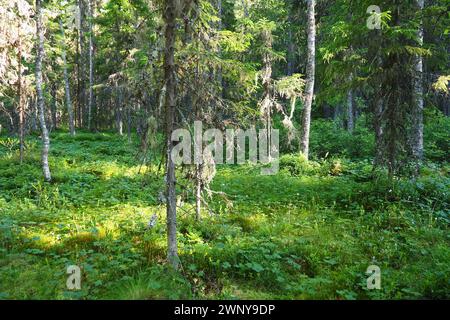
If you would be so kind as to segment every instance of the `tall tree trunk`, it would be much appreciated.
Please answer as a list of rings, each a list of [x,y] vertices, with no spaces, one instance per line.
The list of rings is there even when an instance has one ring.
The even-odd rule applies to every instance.
[[[353,98],[354,100],[353,93],[353,89],[349,88],[347,92],[347,128],[348,132],[352,133],[354,129],[354,113]],[[349,79],[350,84],[353,80],[353,74],[350,74]]]
[[[381,166],[385,164],[384,153],[384,138],[383,136],[384,132],[383,128],[384,108],[385,103],[384,94],[386,90],[383,90],[383,84],[381,81],[377,81],[375,85],[375,89],[376,93],[375,99],[371,101],[371,104],[373,112],[373,125],[375,136],[375,146],[374,167]],[[377,31],[378,44],[376,50],[373,54],[376,60],[376,67],[380,70],[384,70],[383,61],[383,57],[380,48],[382,47],[381,42],[381,31]]]
[[[92,24],[93,16],[93,5],[92,0],[88,0],[88,8],[89,30],[89,86],[88,109],[88,130],[92,129],[91,128],[92,115],[93,101],[93,92],[94,80],[93,61],[94,57],[93,38],[93,28]]]
[[[224,86],[223,71],[221,67],[219,66],[217,70],[217,79],[218,87],[219,93],[218,91],[218,96],[222,98],[224,97]],[[222,31],[223,27],[223,7],[222,0],[218,0],[217,2],[217,6],[218,18],[219,18],[217,28],[218,31]],[[221,57],[222,55],[222,51],[221,46],[218,46],[218,56]],[[220,108],[218,111],[221,113]]]
[[[315,40],[316,36],[315,15],[315,8],[316,0],[307,0],[307,21],[307,32],[308,36],[307,45],[307,59],[306,76],[305,99],[304,108],[302,116],[302,126],[300,142],[300,151],[308,160],[309,154],[309,141],[311,117],[311,110],[314,92],[315,70]]]
[[[20,163],[23,164],[24,148],[24,99],[22,91],[22,57],[21,26],[19,21],[17,31],[18,29],[18,102],[19,120],[20,152]]]
[[[76,39],[76,49],[75,62],[77,70],[77,93],[76,91],[77,98],[77,102],[76,107],[74,110],[75,116],[74,118],[79,129],[81,126],[81,103],[82,105],[81,99],[82,101],[81,94],[81,74],[80,57],[79,40],[79,36],[77,36]],[[81,30],[77,30],[78,34]]]
[[[273,58],[271,52],[273,45],[273,41],[272,34],[270,30],[262,30],[262,37],[264,44],[265,48],[265,52],[263,55],[263,59],[262,82],[264,91],[263,98],[261,103],[262,107],[262,116],[264,123],[265,128],[267,131],[267,146],[268,150],[263,151],[268,153],[270,159],[271,133],[271,113],[273,105],[272,98],[272,62]]]
[[[423,159],[423,110],[424,106],[423,91],[423,57],[417,54],[414,59],[414,74],[413,78],[414,84],[414,103],[412,115],[413,119],[411,137],[411,146],[413,159],[416,163],[417,169],[418,170]],[[417,38],[418,44],[421,48],[423,45],[423,32],[422,17],[421,19],[419,29],[417,32]],[[415,0],[421,16],[424,6],[424,0]]]
[[[62,22],[60,19],[59,23],[60,29],[62,36],[62,51],[63,69],[65,92],[66,105],[68,113],[69,121],[69,130],[71,135],[74,136],[75,134],[75,123],[74,116],[71,99],[69,77],[67,68],[66,51],[65,38],[65,34]]]
[[[168,260],[174,269],[178,269],[179,265],[177,242],[176,188],[175,164],[172,160],[171,154],[174,146],[171,137],[174,127],[176,107],[176,89],[175,66],[174,58],[175,44],[175,27],[176,18],[175,16],[177,0],[166,0],[164,9],[165,33],[164,68],[164,78],[166,86],[165,98],[166,118],[167,160],[166,169],[166,190],[167,212],[167,228],[168,250]]]
[[[37,46],[36,65],[35,69],[37,97],[37,105],[39,113],[39,118],[41,127],[42,135],[43,148],[42,149],[42,167],[45,181],[51,182],[51,175],[49,167],[48,159],[48,155],[50,146],[49,136],[45,121],[45,113],[44,100],[42,86],[42,63],[44,51],[44,36],[42,23],[41,8],[41,0],[36,0],[36,20]]]
[[[78,62],[79,64],[79,75],[78,73],[79,81],[79,91],[78,112],[79,128],[84,126],[86,103],[86,91],[85,93],[86,85],[85,77],[86,75],[86,70],[85,61],[86,63],[85,54],[85,36],[84,31],[85,19],[85,5],[84,0],[78,0],[79,11],[80,15],[80,24],[78,32],[79,54]]]

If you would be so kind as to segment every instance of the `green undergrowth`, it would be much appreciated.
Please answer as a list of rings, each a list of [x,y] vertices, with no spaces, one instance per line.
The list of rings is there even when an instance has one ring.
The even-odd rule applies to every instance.
[[[18,146],[13,138],[0,137],[0,299],[320,299],[442,299],[450,297],[449,202],[448,164],[428,165],[417,180],[398,178],[389,181],[383,171],[373,170],[368,160],[351,161],[345,158],[330,157],[308,162],[296,155],[284,155],[280,160],[280,172],[272,176],[261,176],[259,167],[249,165],[220,167],[211,189],[225,193],[212,195],[202,213],[201,222],[194,219],[192,196],[188,197],[178,212],[179,248],[181,267],[178,273],[166,268],[165,208],[157,198],[165,186],[157,165],[141,166],[136,156],[137,142],[128,143],[127,139],[111,134],[96,134],[80,132],[74,138],[60,131],[52,134],[50,161],[54,182],[43,183],[39,161],[39,141],[37,137],[28,139],[24,164],[20,165],[18,159]],[[68,265],[79,265],[82,270],[82,290],[69,292],[66,287]],[[372,264],[381,267],[381,290],[367,290],[365,270]],[[156,227],[148,229],[146,225],[153,214],[158,216]]]

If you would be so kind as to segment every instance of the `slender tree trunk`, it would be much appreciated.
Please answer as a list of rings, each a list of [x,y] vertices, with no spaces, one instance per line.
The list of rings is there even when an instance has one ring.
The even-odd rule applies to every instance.
[[[58,126],[57,119],[57,91],[56,84],[53,83],[51,89],[52,102],[51,109],[52,128],[53,129],[57,130]]]
[[[185,47],[192,42],[192,20],[189,14],[188,10],[185,11],[184,20],[184,24],[183,45]],[[186,91],[186,93],[183,99],[183,104],[186,106],[186,110],[190,113],[188,114],[193,114],[193,107],[192,90],[191,86],[187,86]],[[163,96],[163,93],[161,93],[161,96]],[[194,81],[198,80],[196,79],[196,77]]]
[[[308,8],[307,13],[308,18],[307,27],[308,40],[307,41],[307,60],[306,75],[305,100],[302,118],[302,126],[300,142],[300,151],[308,160],[309,154],[309,141],[311,117],[311,110],[314,92],[315,70],[315,40],[316,36],[315,15],[315,8],[316,0],[308,0],[307,3]]]
[[[422,56],[418,55],[414,59],[414,69],[415,73],[413,78],[414,84],[414,105],[412,115],[413,119],[411,137],[411,144],[413,160],[416,162],[417,170],[420,168],[420,164],[423,159],[423,110],[424,106],[423,91],[423,60]],[[423,31],[422,18],[417,33],[417,38],[419,46],[423,46]],[[421,15],[424,8],[424,0],[415,0]]]
[[[175,164],[172,160],[171,154],[174,146],[171,137],[174,127],[176,107],[176,89],[175,66],[174,58],[175,44],[175,28],[176,18],[175,16],[177,0],[166,0],[164,9],[165,33],[164,68],[164,78],[166,86],[165,98],[166,118],[167,159],[166,172],[166,190],[167,212],[167,227],[168,249],[168,260],[174,269],[178,269],[179,265],[179,261],[177,245],[176,189]]]
[[[264,121],[265,128],[267,131],[267,147],[268,149],[264,151],[270,156],[271,134],[271,113],[273,105],[272,100],[272,54],[269,52],[272,50],[273,42],[272,34],[270,30],[264,30],[262,34],[263,39],[266,52],[263,56],[262,82],[264,90],[264,95],[262,100],[263,112],[262,116]]]
[[[122,93],[122,89],[119,85],[117,88],[116,86],[116,114],[117,128],[119,135],[123,136],[123,109],[122,102],[123,104]]]
[[[203,163],[204,158],[202,154],[200,159],[202,159],[201,163],[195,164],[195,184],[196,190],[195,194],[196,200],[196,219],[198,222],[201,218],[202,187]],[[196,98],[194,103],[196,120],[201,122],[202,118],[202,106],[198,104],[198,99]],[[195,80],[197,84],[199,76],[199,62],[197,62],[195,73]],[[203,148],[203,141],[195,141],[196,144],[200,144],[200,148]]]
[[[89,28],[89,86],[88,109],[88,130],[91,130],[92,113],[93,103],[93,93],[94,79],[93,64],[94,60],[93,43],[93,28],[92,24],[93,16],[93,5],[92,0],[89,0],[88,3]]]
[[[69,130],[71,135],[74,136],[75,134],[75,123],[73,110],[71,101],[70,86],[68,72],[67,68],[66,51],[65,38],[65,34],[62,22],[60,19],[59,23],[60,29],[62,36],[62,51],[63,69],[65,92],[66,105],[68,113],[69,121]]]
[[[43,148],[42,149],[42,164],[44,179],[49,182],[51,181],[51,175],[49,167],[48,159],[48,155],[50,146],[49,136],[45,121],[45,110],[43,93],[42,86],[42,63],[44,51],[44,38],[42,22],[41,9],[41,0],[36,0],[36,26],[37,40],[38,42],[37,46],[36,65],[35,69],[36,77],[37,105],[39,112],[39,118],[41,127],[42,135]]]
[[[219,93],[218,91],[218,96],[222,98],[224,97],[224,88],[223,71],[221,67],[219,66],[217,70],[217,79],[218,87]],[[217,8],[218,16],[219,20],[218,21],[217,30],[220,31],[223,29],[223,7],[222,0],[218,0],[217,3]],[[218,46],[218,56],[222,58],[222,51],[221,46]],[[220,108],[218,111],[221,113]]]
[[[24,98],[22,92],[22,52],[21,31],[21,27],[19,22],[18,27],[18,104],[19,118],[20,152],[20,163],[23,164],[24,150]]]
[[[129,106],[126,107],[127,113],[127,135],[128,141],[130,144],[132,140],[131,135],[131,128],[132,124],[131,113],[131,107]]]
[[[354,89],[350,88],[347,92],[347,128],[348,132],[352,133],[354,129],[354,113],[353,98],[354,100],[353,94],[353,90]],[[353,80],[353,76],[354,75],[350,74],[349,79],[350,82],[354,81]]]
[[[78,112],[79,128],[84,126],[86,103],[86,91],[85,93],[86,85],[85,77],[86,75],[86,70],[85,61],[86,63],[85,54],[85,36],[84,31],[85,19],[85,7],[84,0],[78,0],[78,3],[80,15],[80,24],[78,32],[79,53],[79,57],[78,61],[79,65],[79,72],[78,76],[79,78],[79,101]]]

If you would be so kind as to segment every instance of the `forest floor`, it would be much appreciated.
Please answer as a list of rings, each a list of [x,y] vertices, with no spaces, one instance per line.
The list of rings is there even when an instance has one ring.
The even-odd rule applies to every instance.
[[[224,166],[219,168],[211,189],[226,192],[228,200],[216,193],[209,201],[209,212],[205,208],[201,222],[194,220],[192,196],[179,208],[179,249],[182,266],[180,272],[171,271],[164,265],[166,246],[164,205],[158,202],[158,195],[164,185],[162,174],[155,174],[156,166],[142,168],[147,173],[139,173],[140,165],[136,159],[137,141],[129,144],[126,138],[110,134],[79,133],[74,139],[61,131],[52,134],[51,167],[54,181],[50,184],[43,183],[39,158],[40,141],[35,137],[28,140],[24,165],[19,165],[16,142],[7,137],[0,137],[0,299],[156,299],[160,298],[279,299],[367,299],[450,298],[450,277],[449,188],[448,167],[425,168],[421,177],[414,181],[400,179],[390,182],[382,175],[375,175],[369,161],[321,163],[313,170],[303,171],[288,161],[282,161],[281,171],[275,176],[262,176],[257,166]],[[68,265],[79,265],[82,269],[81,291],[68,291],[66,287]],[[366,269],[371,264],[381,268],[381,290],[368,290]],[[158,216],[156,227],[148,230],[147,223],[155,212]]]

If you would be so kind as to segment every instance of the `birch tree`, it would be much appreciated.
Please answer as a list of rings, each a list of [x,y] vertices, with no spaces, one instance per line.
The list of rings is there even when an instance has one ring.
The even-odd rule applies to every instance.
[[[423,97],[423,59],[420,54],[416,54],[414,58],[414,77],[413,75],[414,104],[412,112],[412,120],[411,145],[413,160],[418,167],[423,159],[423,117],[424,100]],[[424,35],[422,22],[422,18],[420,17],[419,26],[417,32],[417,38],[418,46],[423,47]],[[418,14],[422,17],[422,12],[424,8],[424,0],[415,0],[415,3],[418,9]]]
[[[92,114],[93,102],[93,93],[94,79],[93,62],[94,58],[93,37],[93,4],[92,0],[88,0],[88,8],[89,30],[89,84],[88,107],[88,130],[92,129],[91,128]]]
[[[51,174],[49,166],[48,157],[49,150],[50,146],[50,142],[48,130],[46,125],[45,114],[45,110],[43,92],[42,66],[42,62],[44,53],[44,33],[42,19],[41,0],[36,0],[36,12],[35,16],[36,22],[36,31],[37,41],[36,45],[37,49],[36,60],[35,72],[36,82],[37,102],[37,106],[39,115],[39,119],[41,128],[42,142],[42,154],[41,159],[44,178],[47,182],[51,182]]]
[[[307,0],[307,32],[308,36],[307,45],[307,56],[306,79],[304,107],[302,118],[302,124],[300,142],[300,151],[308,160],[309,154],[309,141],[311,117],[311,110],[314,92],[315,70],[315,40],[316,36],[315,13],[315,8],[316,0]]]

